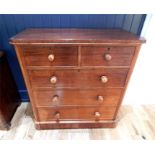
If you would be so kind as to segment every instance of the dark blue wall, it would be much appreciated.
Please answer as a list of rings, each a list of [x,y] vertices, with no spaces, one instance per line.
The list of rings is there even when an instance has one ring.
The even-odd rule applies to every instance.
[[[68,15],[49,15],[45,14],[47,15],[0,15],[0,49],[5,51],[7,55],[11,69],[13,73],[16,82],[23,101],[29,100],[28,99],[28,97],[19,66],[14,49],[13,48],[9,43],[9,38],[21,31],[27,28],[59,28],[121,28],[139,35],[142,29],[145,19],[146,15],[144,14],[135,14],[137,15],[129,14],[130,15],[124,14],[111,14],[83,15],[82,14],[78,15],[76,14],[72,15],[66,14]]]

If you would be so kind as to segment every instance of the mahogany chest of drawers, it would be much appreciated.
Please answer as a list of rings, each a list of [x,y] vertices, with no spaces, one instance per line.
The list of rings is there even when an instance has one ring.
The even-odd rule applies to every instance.
[[[141,45],[145,41],[134,34],[118,29],[105,29],[107,30],[99,29],[28,29],[12,38],[10,43],[14,45],[21,68],[29,94],[34,114],[35,125],[37,129],[75,128],[88,128],[115,127],[117,120],[117,114],[119,109],[131,74]]]

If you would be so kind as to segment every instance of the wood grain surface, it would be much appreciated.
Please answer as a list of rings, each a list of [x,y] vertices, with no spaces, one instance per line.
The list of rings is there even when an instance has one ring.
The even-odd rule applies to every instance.
[[[117,106],[118,103],[120,98],[123,91],[123,89],[117,88],[108,88],[104,89],[100,88],[96,88],[92,89],[63,89],[65,90],[57,89],[52,89],[54,90],[48,89],[40,89],[33,92],[36,102],[35,102],[37,107],[44,107],[49,106],[53,107],[58,106],[58,107],[67,106],[101,106],[99,105],[106,106]],[[103,100],[99,100],[99,96],[103,96]],[[55,95],[58,98],[56,99],[55,100]]]
[[[24,54],[24,58],[26,66],[77,66],[78,64],[78,49],[77,47],[73,47],[67,46],[69,47],[59,46],[61,47],[57,46],[58,47],[50,46],[45,47],[39,46],[30,46],[26,47],[22,47],[22,50]],[[50,55],[52,54],[54,55],[54,59],[53,61],[49,61],[48,56]]]
[[[48,69],[40,70],[32,70],[28,71],[29,77],[33,88],[44,87],[54,87],[61,88],[65,87],[76,88],[80,88],[103,87],[124,87],[125,81],[127,76],[128,70],[127,68],[112,68],[108,69],[104,68],[106,69],[95,69],[75,70],[70,70],[46,70]],[[102,83],[101,80],[101,76],[105,76],[109,79],[108,80],[106,83]],[[50,80],[53,76],[57,78],[57,82],[54,84],[51,83]]]
[[[28,29],[19,34],[14,37],[13,36],[10,40],[12,44],[16,44],[20,43],[24,44],[29,43],[72,43],[107,43],[111,42],[120,43],[141,43],[146,41],[144,39],[139,37],[132,33],[128,32],[124,30],[118,29],[70,29],[47,29],[43,28],[45,29]]]
[[[92,46],[94,47],[88,46],[83,46],[81,49],[81,66],[130,66],[131,62],[132,59],[134,54],[135,48],[134,46],[129,47],[121,46],[108,46],[110,47],[104,46]],[[106,60],[106,54],[109,54],[111,56],[111,60]]]

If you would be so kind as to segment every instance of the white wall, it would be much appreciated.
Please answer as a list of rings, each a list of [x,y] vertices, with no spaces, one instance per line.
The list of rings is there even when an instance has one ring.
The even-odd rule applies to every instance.
[[[129,82],[128,88],[125,95],[123,102],[123,104],[155,104],[155,15],[149,15],[147,18],[146,22],[143,29],[142,34],[146,39],[147,40],[146,44],[143,44],[136,64],[131,78]],[[151,21],[150,19],[151,16]]]

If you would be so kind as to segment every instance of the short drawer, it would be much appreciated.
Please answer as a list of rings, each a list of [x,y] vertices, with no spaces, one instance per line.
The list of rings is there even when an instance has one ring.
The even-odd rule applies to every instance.
[[[37,106],[60,106],[100,106],[98,105],[107,106],[117,106],[117,105],[119,102],[123,89],[115,88],[108,88],[104,89],[98,88],[100,89],[83,89],[85,90],[78,89],[74,90],[66,89],[42,90],[38,90],[33,92],[35,101]]]
[[[40,87],[49,87],[58,88],[69,87],[73,88],[74,87],[83,88],[88,87],[86,88],[95,87],[124,87],[126,79],[126,77],[128,72],[128,68],[111,68],[109,69],[99,69],[79,70],[72,70],[68,69],[64,70],[29,70],[29,76],[31,84],[33,88]]]
[[[25,64],[28,66],[77,66],[78,64],[78,49],[77,47],[73,47],[63,46],[65,47],[60,46],[56,47],[56,46],[49,47],[39,46],[29,46],[27,47],[23,47],[22,50],[24,54],[24,56]]]
[[[135,47],[126,47],[122,46],[114,47],[106,47],[98,46],[100,47],[92,46],[85,46],[81,48],[81,65],[84,66],[130,66],[134,53],[135,49]]]
[[[111,120],[115,117],[114,116],[116,109],[116,107],[102,107],[102,108],[97,107],[95,108],[38,108],[38,110],[39,120],[44,122],[45,121],[54,121],[69,120],[73,120],[71,121],[78,120],[98,120],[96,121],[103,120]]]

